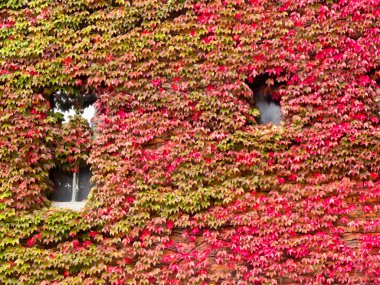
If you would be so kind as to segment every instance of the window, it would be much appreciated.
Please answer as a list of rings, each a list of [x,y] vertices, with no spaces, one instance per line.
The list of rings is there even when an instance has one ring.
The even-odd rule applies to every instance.
[[[78,210],[82,208],[89,193],[92,186],[93,186],[90,181],[92,174],[89,165],[83,165],[78,163],[76,172],[68,172],[59,167],[54,168],[50,173],[50,178],[54,185],[54,190],[48,198],[52,201],[53,206],[64,208],[69,208],[74,210]],[[50,99],[50,103],[54,113],[61,117],[61,123],[64,124],[69,122],[72,115],[79,114],[88,121],[91,128],[94,128],[92,120],[96,112],[95,108],[93,104],[96,100],[96,96],[92,94],[85,94],[74,97],[72,97],[62,92],[55,92]]]
[[[253,93],[254,106],[261,112],[258,118],[259,124],[267,124],[280,125],[281,121],[281,110],[279,90],[279,84],[274,82],[275,80],[265,75],[261,75],[256,77],[253,82],[248,84]]]
[[[53,206],[56,206],[66,208],[78,209],[82,208],[92,186],[93,186],[90,182],[90,178],[92,177],[92,173],[88,165],[83,167],[80,167],[78,173],[69,173],[62,170],[58,168],[54,169],[51,173],[51,179],[54,184],[54,190],[49,197],[50,200],[53,201]]]
[[[94,126],[92,119],[94,117],[95,113],[95,109],[93,105],[91,105],[83,109],[82,117],[86,119],[91,127],[93,128]],[[54,109],[54,113],[61,113],[63,116],[63,123],[67,123],[69,120],[70,116],[72,116],[76,114],[76,112],[73,107],[67,111],[64,111],[60,109]]]
[[[69,121],[69,117],[77,113],[80,113],[82,117],[86,119],[89,123],[91,127],[94,127],[93,123],[91,120],[94,116],[96,112],[95,107],[92,105],[97,101],[97,96],[92,93],[88,93],[77,95],[69,95],[64,92],[57,91],[57,92],[51,95],[50,100],[50,105],[53,109],[54,113],[58,113],[62,114],[63,118],[63,123],[67,122]]]

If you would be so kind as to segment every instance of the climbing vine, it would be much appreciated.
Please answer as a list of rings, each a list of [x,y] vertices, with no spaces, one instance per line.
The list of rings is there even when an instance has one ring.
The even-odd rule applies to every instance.
[[[379,48],[380,44],[379,25],[380,6],[378,0],[280,0],[173,1],[75,0],[64,1],[42,0],[0,2],[0,284],[378,284],[380,280],[380,137]],[[76,212],[50,207],[47,195],[54,189],[48,173],[56,166],[70,170],[79,161],[90,163],[94,176],[94,185],[84,211]],[[282,126],[259,125],[249,86],[261,74],[278,83],[282,114]],[[91,130],[86,121],[78,118],[63,124],[48,104],[52,94],[68,94],[75,97],[86,90],[97,93],[95,127]]]

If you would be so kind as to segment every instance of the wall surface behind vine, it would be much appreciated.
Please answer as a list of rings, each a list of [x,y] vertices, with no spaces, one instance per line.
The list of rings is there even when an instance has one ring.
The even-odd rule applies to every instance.
[[[61,1],[45,0],[15,0],[0,2],[0,284],[380,284],[380,165],[379,94],[376,82],[379,78],[379,27],[380,5],[378,0],[282,0],[170,1],[78,0]],[[55,167],[73,170],[79,161],[91,163],[95,184],[84,210],[77,212],[50,207],[46,196],[54,189],[48,173]],[[251,103],[252,93],[248,86],[260,75],[266,75],[280,83],[282,126],[258,125],[257,111]],[[48,101],[52,94],[69,94],[74,97],[87,92],[97,93],[95,129],[91,130],[85,120],[78,117],[62,126]]]

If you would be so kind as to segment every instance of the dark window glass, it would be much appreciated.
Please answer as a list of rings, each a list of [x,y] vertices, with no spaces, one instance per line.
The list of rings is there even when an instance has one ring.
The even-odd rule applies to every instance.
[[[272,88],[268,89],[264,88],[260,88],[262,89],[255,90],[254,97],[255,104],[256,108],[260,110],[259,124],[267,124],[271,123],[275,125],[280,125],[281,119],[281,113],[280,102],[275,98],[274,94],[279,91]]]
[[[54,184],[54,192],[49,195],[48,199],[57,202],[79,202],[85,200],[89,194],[91,187],[93,186],[90,182],[91,176],[92,178],[92,173],[89,167],[85,165],[85,167],[80,168],[79,173],[67,173],[60,169],[56,168],[51,173],[51,178]],[[74,195],[72,194],[74,190]]]
[[[54,169],[51,173],[51,180],[53,181],[54,185],[54,192],[50,194],[49,199],[53,201],[62,202],[69,202],[72,200],[73,178],[73,174],[67,173],[59,169]]]
[[[251,81],[247,83],[252,91],[252,97],[255,107],[260,111],[260,115],[258,118],[258,122],[261,124],[267,124],[271,123],[274,125],[280,125],[281,121],[281,111],[279,91],[280,84],[273,78],[269,77],[266,73],[258,76]]]
[[[82,168],[81,168],[79,172],[78,183],[78,192],[76,197],[76,201],[82,201],[86,199],[89,194],[90,190],[91,189],[93,185],[90,182],[91,176],[92,178],[92,173],[89,167],[87,166]]]

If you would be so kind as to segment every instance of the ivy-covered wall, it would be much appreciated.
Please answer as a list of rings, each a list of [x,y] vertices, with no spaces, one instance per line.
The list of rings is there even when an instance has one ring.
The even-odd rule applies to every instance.
[[[92,0],[8,0],[0,3],[0,284],[380,284],[380,165],[379,92],[375,81],[379,79],[380,7],[378,0],[228,0],[224,1]],[[47,195],[53,189],[48,173],[55,165],[70,169],[80,159],[91,163],[96,184],[83,211],[77,212],[49,207]],[[263,73],[279,81],[283,124],[278,128],[257,124],[257,111],[250,103],[251,91],[247,85]],[[61,126],[51,110],[49,99],[53,93],[79,94],[91,91],[98,95],[95,133],[79,118]]]

